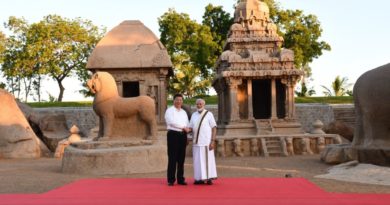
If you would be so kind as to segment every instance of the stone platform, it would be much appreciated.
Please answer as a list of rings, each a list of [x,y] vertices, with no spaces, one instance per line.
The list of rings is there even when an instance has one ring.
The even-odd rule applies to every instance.
[[[166,146],[162,143],[149,140],[113,140],[109,141],[90,141],[75,143],[65,149],[62,165],[62,171],[65,173],[90,174],[94,175],[113,174],[123,174],[146,173],[158,172],[166,170],[167,160]]]
[[[220,157],[245,156],[262,156],[266,157],[271,156],[288,156],[295,155],[318,154],[322,152],[327,144],[339,144],[342,142],[342,138],[336,134],[327,134],[319,132],[306,133],[300,129],[300,124],[293,121],[281,123],[277,123],[279,120],[269,124],[265,123],[266,121],[257,122],[248,120],[248,121],[235,122],[228,125],[218,125],[216,156]],[[190,154],[191,150],[186,153]],[[189,150],[192,149],[190,145]]]

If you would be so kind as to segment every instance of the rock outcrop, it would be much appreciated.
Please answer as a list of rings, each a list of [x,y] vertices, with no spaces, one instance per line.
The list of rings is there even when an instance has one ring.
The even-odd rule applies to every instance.
[[[0,100],[1,104],[0,109],[0,158],[39,158],[41,154],[40,144],[42,143],[33,131],[25,117],[19,108],[16,102],[14,97],[9,93],[2,89],[0,89]]]

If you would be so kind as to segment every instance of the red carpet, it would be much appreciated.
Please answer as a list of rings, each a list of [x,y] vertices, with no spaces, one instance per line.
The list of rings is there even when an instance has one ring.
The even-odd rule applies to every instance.
[[[0,205],[12,205],[16,204],[25,205],[54,205],[58,204],[75,205],[83,204],[88,205],[96,205],[105,204],[112,205],[121,204],[182,204],[211,205],[222,204],[226,205],[235,204],[241,205],[248,204],[272,204],[279,205],[284,204],[309,205],[320,204],[334,205],[338,204],[355,205],[365,204],[380,205],[390,205],[390,194],[345,194],[327,193],[305,179],[301,178],[222,178],[215,181],[215,184],[211,186],[205,185],[197,185],[179,186],[167,187],[165,179],[89,179],[81,180],[42,194],[10,194],[0,195]],[[192,179],[187,182],[193,183]]]

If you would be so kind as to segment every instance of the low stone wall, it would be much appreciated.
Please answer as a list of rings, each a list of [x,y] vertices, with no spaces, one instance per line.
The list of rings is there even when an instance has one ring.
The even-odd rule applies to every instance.
[[[91,107],[58,107],[54,108],[34,108],[34,111],[37,116],[37,117],[42,118],[43,116],[58,115],[64,115],[65,119],[65,123],[68,128],[70,128],[74,125],[76,125],[80,130],[80,134],[83,136],[87,136],[92,128],[98,126],[99,120],[98,121],[98,116],[96,115]]]
[[[33,108],[38,117],[49,115],[56,115],[63,114],[66,120],[66,124],[69,128],[73,125],[78,126],[80,130],[82,135],[87,135],[92,128],[98,126],[99,121],[97,116],[94,112],[91,107],[59,107],[55,108]],[[299,121],[302,125],[302,127],[305,132],[309,132],[312,128],[312,124],[315,120],[320,119],[323,123],[325,127],[331,122],[335,120],[334,111],[334,107],[339,107],[339,105],[317,104],[296,104],[296,114]],[[217,105],[206,105],[206,108],[212,112],[217,119],[218,114],[218,110]],[[354,110],[354,106],[352,105],[344,105],[345,108]],[[195,108],[193,105],[192,107],[193,111]]]

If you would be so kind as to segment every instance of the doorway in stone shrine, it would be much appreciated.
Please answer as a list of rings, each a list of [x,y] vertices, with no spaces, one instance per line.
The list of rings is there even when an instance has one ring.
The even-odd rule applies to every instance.
[[[255,119],[271,119],[272,99],[272,92],[271,79],[262,79],[260,80],[253,80],[252,85],[253,115]],[[281,79],[275,79],[276,89],[276,104],[277,118],[281,119],[285,118],[286,112],[285,104],[286,96],[286,90],[285,85],[281,83]]]
[[[123,82],[123,97],[136,97],[140,95],[139,83],[138,81],[136,82]]]
[[[286,90],[285,85],[281,83],[281,79],[277,79],[276,82],[276,98],[277,112],[277,116],[280,120],[281,119],[285,118],[286,114]]]
[[[258,80],[252,80],[252,93],[253,113],[253,117],[256,119],[270,119],[271,115],[271,80],[269,79],[264,79]]]

